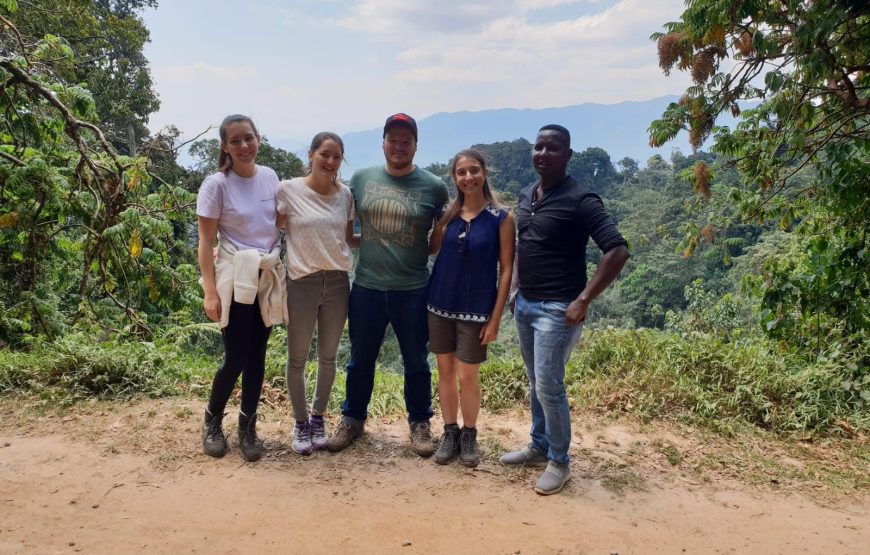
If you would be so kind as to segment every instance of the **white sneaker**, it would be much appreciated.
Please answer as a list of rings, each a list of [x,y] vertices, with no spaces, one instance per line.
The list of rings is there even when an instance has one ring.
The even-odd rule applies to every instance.
[[[291,447],[294,452],[300,455],[310,455],[313,450],[311,439],[311,430],[309,424],[306,422],[297,422],[294,429]]]

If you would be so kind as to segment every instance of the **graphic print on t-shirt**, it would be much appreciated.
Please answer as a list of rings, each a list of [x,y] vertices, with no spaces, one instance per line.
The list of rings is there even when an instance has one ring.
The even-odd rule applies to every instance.
[[[382,185],[376,182],[367,182],[365,186],[365,196],[363,200],[362,207],[358,207],[358,214],[366,214],[361,220],[363,236],[365,240],[373,240],[385,245],[390,244],[397,244],[403,246],[410,246],[414,244],[414,229],[419,209],[419,203],[423,193],[419,191],[406,191]]]

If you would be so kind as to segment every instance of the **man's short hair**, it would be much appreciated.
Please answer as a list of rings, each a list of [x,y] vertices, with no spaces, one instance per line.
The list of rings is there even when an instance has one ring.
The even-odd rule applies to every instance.
[[[551,130],[561,133],[566,137],[567,141],[567,147],[570,148],[571,139],[569,130],[563,126],[556,124],[549,124],[545,125],[539,129],[538,133],[541,133],[542,131]]]

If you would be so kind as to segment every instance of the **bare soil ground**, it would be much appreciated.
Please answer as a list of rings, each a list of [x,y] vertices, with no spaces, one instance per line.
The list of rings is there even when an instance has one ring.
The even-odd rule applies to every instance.
[[[870,470],[856,466],[839,451],[812,445],[795,449],[738,440],[730,442],[671,425],[604,420],[584,415],[576,420],[572,467],[574,478],[560,495],[541,497],[531,491],[540,469],[506,469],[496,461],[500,452],[527,442],[527,414],[483,415],[479,427],[486,459],[475,471],[454,464],[442,467],[413,455],[407,447],[407,426],[400,420],[371,420],[365,436],[346,452],[299,457],[288,449],[292,423],[286,411],[268,408],[259,427],[269,450],[264,460],[250,465],[239,458],[233,413],[224,421],[234,448],[225,458],[214,460],[200,453],[201,401],[179,398],[108,404],[96,403],[49,411],[29,400],[0,401],[0,553],[503,553],[514,554],[549,553],[868,553],[870,542]]]

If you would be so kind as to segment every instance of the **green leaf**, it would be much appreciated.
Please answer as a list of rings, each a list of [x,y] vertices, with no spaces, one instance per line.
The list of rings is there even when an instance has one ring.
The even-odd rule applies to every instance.
[[[0,8],[7,12],[8,14],[12,14],[18,10],[18,5],[16,0],[0,0]]]

